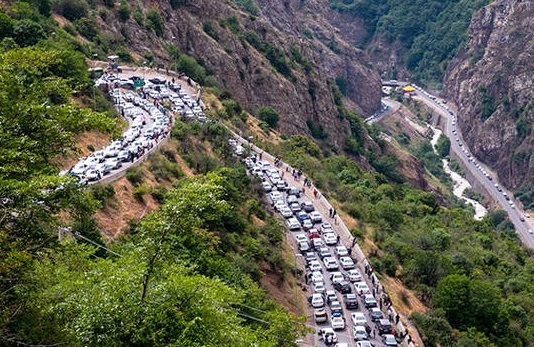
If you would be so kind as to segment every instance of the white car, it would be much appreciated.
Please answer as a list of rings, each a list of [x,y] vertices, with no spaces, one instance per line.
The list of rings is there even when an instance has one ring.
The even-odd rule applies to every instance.
[[[290,218],[294,215],[293,214],[290,208],[286,206],[279,209],[279,211],[280,215],[285,218]]]
[[[361,297],[362,296],[366,294],[371,294],[371,291],[366,283],[362,281],[358,282],[355,282],[354,285],[357,295],[358,293]]]
[[[315,260],[312,261],[311,260],[308,266],[310,270],[310,271],[314,272],[315,271],[322,271],[322,267],[319,261]]]
[[[354,262],[351,257],[345,256],[344,257],[340,257],[340,263],[344,270],[347,270],[355,268],[355,266]]]
[[[324,282],[324,278],[321,272],[319,271],[313,271],[311,275],[311,279],[312,283],[320,282]]]
[[[312,241],[313,247],[316,249],[318,249],[325,246],[324,242],[319,238],[313,238]]]
[[[356,325],[354,326],[353,327],[353,336],[356,341],[366,340],[368,339],[368,335],[364,326],[360,325]]]
[[[101,174],[99,175],[104,176],[106,175],[111,171],[112,167],[108,164],[104,162],[105,163],[100,163],[95,166],[95,170],[96,170]]]
[[[352,269],[347,272],[347,279],[351,282],[358,282],[363,280],[363,278],[359,270],[355,269]]]
[[[302,227],[306,230],[312,229],[313,228],[313,224],[311,220],[309,219],[304,219],[302,223]]]
[[[321,223],[322,221],[322,217],[320,213],[316,211],[313,211],[309,213],[310,219],[311,219],[313,223]]]
[[[329,245],[333,245],[337,244],[337,235],[333,233],[329,232],[331,233],[327,233],[323,234],[323,238],[324,238],[326,244]]]
[[[331,344],[336,343],[339,341],[335,332],[332,328],[324,328],[318,331],[320,337],[327,345]]]
[[[314,292],[317,293],[324,293],[326,289],[324,282],[317,282],[313,284],[314,290]]]
[[[283,208],[287,207],[286,203],[282,200],[276,200],[274,203],[274,207],[275,211],[278,211]]]
[[[117,169],[121,167],[123,163],[116,158],[108,158],[105,163],[109,165],[112,169]]]
[[[358,326],[364,326],[367,324],[367,320],[363,312],[354,312],[352,313],[351,314],[351,318],[353,325]]]
[[[345,279],[342,273],[340,272],[333,272],[330,279],[332,283],[341,282],[345,280]]]
[[[339,317],[332,317],[331,320],[331,325],[333,330],[341,330],[345,329],[345,321],[343,317]]]
[[[324,264],[326,269],[330,271],[331,270],[335,270],[339,269],[339,265],[336,259],[332,257],[325,257],[323,260]]]
[[[331,231],[329,232],[334,232],[332,231],[333,229],[332,225],[328,222],[323,222],[321,225],[320,229],[323,233],[328,232],[330,231],[326,231],[329,230]]]
[[[282,200],[283,203],[283,198],[282,193],[281,193],[277,191],[273,191],[269,194],[271,201],[271,205],[274,205],[276,201]]]
[[[324,307],[324,300],[322,294],[318,293],[316,293],[312,295],[310,299],[310,304],[311,302],[312,307],[317,308]]]
[[[101,176],[100,172],[98,170],[94,169],[89,169],[86,173],[86,179],[89,181],[96,181],[100,180]]]
[[[394,335],[390,334],[386,334],[382,336],[382,339],[386,347],[387,346],[398,346],[397,342]]]
[[[347,248],[343,245],[338,245],[340,246],[336,246],[334,252],[337,256],[338,257],[348,256],[348,252]]]
[[[263,181],[262,183],[262,187],[265,192],[267,192],[267,193],[272,191],[272,186],[269,182]]]
[[[372,342],[366,341],[360,341],[356,342],[356,347],[372,347],[374,346],[370,343]]]
[[[286,220],[288,221],[286,222],[289,229],[290,230],[300,230],[301,228],[300,224],[296,218],[292,217]]]
[[[301,233],[300,233],[295,235],[295,238],[297,242],[308,241],[308,238],[305,234]]]

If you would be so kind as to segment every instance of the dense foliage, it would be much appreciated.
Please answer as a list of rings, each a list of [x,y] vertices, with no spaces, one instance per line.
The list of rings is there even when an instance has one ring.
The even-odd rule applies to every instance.
[[[223,167],[235,163],[228,144],[228,132],[218,124],[175,124],[175,134],[189,143],[187,163],[206,174],[195,179],[180,179],[168,193],[160,187],[153,188],[152,195],[165,205],[130,228],[131,234],[116,242],[113,254],[68,236],[62,243],[57,241],[58,227],[69,226],[75,232],[100,244],[100,232],[94,217],[95,211],[116,195],[112,186],[95,186],[85,189],[66,176],[59,176],[59,168],[65,156],[76,155],[76,135],[94,129],[114,135],[119,129],[117,119],[109,116],[114,112],[97,113],[82,106],[91,103],[94,109],[105,110],[109,104],[100,93],[93,92],[81,46],[50,19],[51,7],[49,1],[15,1],[8,12],[0,14],[0,125],[0,279],[0,345],[133,346],[293,346],[303,327],[298,319],[283,311],[267,297],[257,284],[265,269],[282,277],[289,271],[282,255],[283,229],[276,220],[269,218],[258,202],[259,194],[241,166],[235,169]],[[98,38],[83,0],[59,0],[53,2],[54,9],[76,21],[75,26],[87,37]],[[169,180],[184,176],[172,160],[175,154],[164,151],[147,162],[157,180]],[[146,185],[139,171],[132,170],[128,175],[141,199]],[[210,141],[217,145],[210,158],[205,147]],[[262,217],[260,226],[255,226],[250,220]],[[157,27],[157,15],[148,18]],[[183,58],[181,64],[195,66]],[[93,95],[100,99],[91,101]]]
[[[408,1],[386,0],[369,1],[361,0],[329,0],[330,6],[337,10],[351,13],[367,22],[370,36],[377,35],[385,38],[390,42],[399,41],[404,46],[406,67],[412,71],[417,79],[424,82],[435,82],[440,83],[448,62],[461,47],[467,42],[468,36],[467,30],[473,13],[488,3],[488,0],[449,0],[445,1],[433,0],[420,0]]]

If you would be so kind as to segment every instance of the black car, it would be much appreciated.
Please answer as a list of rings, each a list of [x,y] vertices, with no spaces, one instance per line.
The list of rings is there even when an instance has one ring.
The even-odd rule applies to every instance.
[[[343,298],[345,303],[345,307],[348,309],[357,309],[359,305],[358,304],[358,300],[357,295],[352,293],[350,293],[343,295]]]
[[[392,326],[389,320],[387,319],[379,319],[376,323],[376,324],[379,334],[392,334],[393,331]]]
[[[352,290],[349,282],[345,281],[340,281],[342,282],[335,282],[333,285],[334,289],[338,291],[342,294],[352,293]]]

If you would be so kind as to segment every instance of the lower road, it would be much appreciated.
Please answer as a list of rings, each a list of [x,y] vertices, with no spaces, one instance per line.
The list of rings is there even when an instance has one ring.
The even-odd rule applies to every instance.
[[[442,125],[444,134],[448,136],[451,141],[451,150],[465,169],[469,173],[468,177],[471,181],[475,180],[477,184],[471,185],[482,187],[487,193],[501,208],[507,212],[510,219],[514,225],[517,233],[524,245],[528,248],[534,250],[534,227],[530,216],[520,209],[512,194],[508,192],[498,183],[496,175],[488,168],[484,164],[479,162],[471,153],[463,139],[460,129],[457,125],[457,117],[445,103],[437,98],[419,89],[414,98],[424,103],[446,120]]]
[[[304,185],[304,176],[298,179],[291,175],[294,169],[282,163],[279,167],[281,177],[285,176],[286,183],[303,191],[300,202],[307,201],[311,202],[316,210],[322,215],[323,223],[328,222],[339,237],[338,245],[344,245],[347,249],[351,249],[351,255],[360,274],[377,301],[377,305],[383,313],[385,319],[389,319],[397,335],[399,346],[423,346],[422,340],[407,318],[397,314],[393,306],[389,307],[386,303],[388,297],[376,274],[365,269],[370,269],[370,265],[365,256],[341,218],[337,215],[333,217],[329,213],[335,209],[324,196],[313,186]],[[378,331],[378,326],[370,319],[369,312],[365,306],[362,295],[358,297],[359,309],[346,309],[341,294],[336,291],[336,296],[343,307],[343,314],[346,324],[345,328],[336,332],[340,346],[357,346],[353,333],[352,313],[361,312],[366,318],[370,333],[367,339],[376,347],[385,346]],[[314,310],[311,306],[308,310],[309,323],[316,332],[308,337],[300,344],[307,346],[318,346],[325,345],[324,341],[320,340],[317,333],[322,329],[331,327],[331,310],[329,309],[328,323],[315,323],[313,316]],[[295,263],[304,268],[306,262],[303,256],[299,253],[296,241],[297,237],[308,234],[302,228],[297,231],[291,231],[289,238],[296,257]],[[252,144],[250,149],[264,162],[269,162],[271,167],[275,168],[275,158]],[[317,258],[321,264],[321,269],[324,279],[325,291],[333,291],[333,284],[330,277],[333,272],[327,271],[319,256]],[[298,280],[307,283],[308,287],[306,293],[312,294],[315,290],[311,279],[307,282],[304,276]],[[247,146],[248,141],[233,132],[236,141]],[[330,252],[335,258],[335,246],[330,246]],[[315,224],[314,228],[320,229],[322,224]],[[351,284],[353,294],[357,292],[356,288]],[[340,265],[338,272],[345,272]],[[306,273],[310,273],[310,269],[302,270]],[[268,177],[264,175],[264,180],[269,181]],[[405,326],[410,326],[409,332]],[[311,242],[312,238],[306,238]],[[282,194],[285,200],[286,195]]]

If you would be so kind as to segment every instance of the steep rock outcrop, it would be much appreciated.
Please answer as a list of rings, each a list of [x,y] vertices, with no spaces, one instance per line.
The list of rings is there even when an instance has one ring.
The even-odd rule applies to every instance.
[[[455,101],[458,107],[458,122],[465,140],[476,156],[496,170],[501,181],[507,186],[513,189],[533,186],[532,178],[534,173],[534,158],[532,152],[534,141],[532,126],[534,119],[534,0],[499,0],[476,13],[472,20],[470,30],[470,39],[468,47],[459,53],[449,65],[445,80],[445,92],[448,98]]]
[[[247,109],[253,112],[261,105],[270,105],[280,113],[279,131],[289,134],[301,133],[312,134],[306,122],[321,125],[328,136],[324,140],[329,146],[342,148],[349,129],[349,121],[339,116],[331,90],[332,82],[340,78],[346,81],[345,97],[352,108],[363,116],[370,115],[380,107],[381,83],[378,74],[370,67],[365,53],[343,40],[338,31],[326,18],[332,17],[327,2],[316,0],[303,1],[297,0],[258,0],[259,15],[255,16],[242,10],[231,0],[212,1],[208,0],[189,1],[173,10],[167,1],[128,1],[130,8],[147,9],[151,7],[157,8],[164,17],[165,29],[160,38],[140,26],[132,18],[123,24],[112,19],[102,23],[111,32],[126,34],[129,39],[128,45],[136,52],[151,51],[159,62],[169,63],[169,57],[163,47],[170,44],[178,46],[181,51],[199,60],[234,97]],[[280,69],[272,61],[280,52],[287,64]],[[237,21],[237,25],[227,25],[229,19]]]

